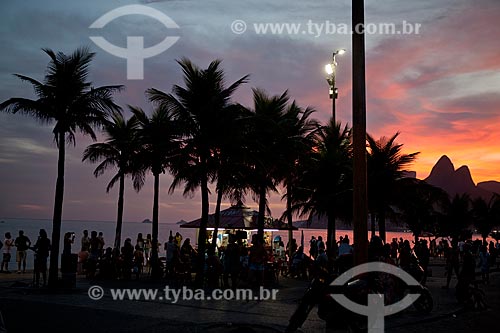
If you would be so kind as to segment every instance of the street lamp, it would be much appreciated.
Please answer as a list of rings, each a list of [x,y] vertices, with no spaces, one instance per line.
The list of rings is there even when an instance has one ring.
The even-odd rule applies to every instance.
[[[332,122],[333,126],[336,126],[336,100],[338,96],[338,90],[336,87],[336,70],[337,64],[336,59],[336,55],[342,55],[347,51],[344,49],[339,49],[333,52],[332,58],[332,62],[324,66],[327,74],[326,79],[329,85],[329,95],[332,100]],[[327,244],[328,256],[334,255],[334,248],[336,243],[335,230],[335,218],[328,218],[327,235]]]
[[[329,85],[329,95],[332,100],[332,120],[335,125],[336,119],[335,115],[336,111],[336,101],[335,101],[338,97],[338,90],[336,87],[336,70],[337,64],[336,59],[336,55],[342,55],[347,51],[344,49],[339,49],[333,53],[332,58],[332,62],[326,65],[325,66],[325,70],[327,74],[327,78],[326,79]]]

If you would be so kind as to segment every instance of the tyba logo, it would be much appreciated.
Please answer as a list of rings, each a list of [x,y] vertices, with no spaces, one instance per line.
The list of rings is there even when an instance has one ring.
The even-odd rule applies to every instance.
[[[387,306],[384,305],[384,295],[376,294],[368,294],[368,302],[367,306],[355,303],[342,294],[332,294],[331,297],[344,307],[353,312],[368,317],[368,333],[375,333],[384,332],[384,317],[394,314],[405,309],[414,303],[420,296],[420,294],[408,294],[398,302]],[[343,286],[354,277],[364,273],[377,272],[381,272],[391,274],[398,277],[409,286],[421,286],[413,277],[403,270],[395,266],[380,262],[371,262],[356,266],[345,272],[331,283],[332,286]]]
[[[127,36],[127,48],[120,47],[109,42],[103,36],[91,36],[90,39],[98,46],[107,52],[113,55],[127,60],[127,79],[132,80],[140,80],[144,78],[144,60],[157,55],[165,51],[173,45],[179,38],[179,36],[168,36],[159,43],[148,48],[144,48],[144,36]],[[100,29],[112,21],[123,16],[130,15],[142,15],[151,17],[162,23],[166,28],[180,28],[172,19],[160,11],[153,8],[141,5],[127,5],[107,12],[90,25],[89,28]]]

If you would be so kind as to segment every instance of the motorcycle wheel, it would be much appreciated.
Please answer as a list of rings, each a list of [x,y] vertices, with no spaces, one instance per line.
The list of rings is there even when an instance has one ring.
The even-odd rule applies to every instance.
[[[419,312],[427,314],[431,312],[433,308],[433,300],[432,296],[430,292],[427,288],[424,288],[419,298],[414,302],[414,306]]]

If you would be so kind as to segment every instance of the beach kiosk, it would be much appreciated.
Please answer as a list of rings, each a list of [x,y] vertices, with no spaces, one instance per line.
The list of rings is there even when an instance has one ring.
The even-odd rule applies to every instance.
[[[242,239],[244,244],[249,244],[251,239],[252,234],[257,232],[258,212],[246,206],[242,202],[238,202],[237,204],[220,212],[220,218],[217,237],[217,246],[224,247],[228,244],[229,234],[235,235],[238,239]],[[285,230],[289,230],[289,226],[281,221],[268,216],[266,216],[264,226],[264,240],[266,246],[273,246],[273,232]],[[215,227],[215,214],[210,214],[208,219],[207,228],[207,239],[211,241]],[[201,218],[194,220],[181,225],[180,228],[197,228],[196,235],[197,240],[201,221]],[[298,228],[292,226],[292,230],[298,230]]]

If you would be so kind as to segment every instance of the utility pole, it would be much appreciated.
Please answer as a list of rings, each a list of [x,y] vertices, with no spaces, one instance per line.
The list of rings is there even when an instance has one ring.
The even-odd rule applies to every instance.
[[[367,202],[367,176],[366,153],[366,94],[365,71],[365,51],[364,28],[364,0],[352,0],[352,27],[353,77],[352,95],[353,111],[353,148],[354,152],[353,171],[353,218],[354,264],[357,265],[367,262],[368,257]]]

